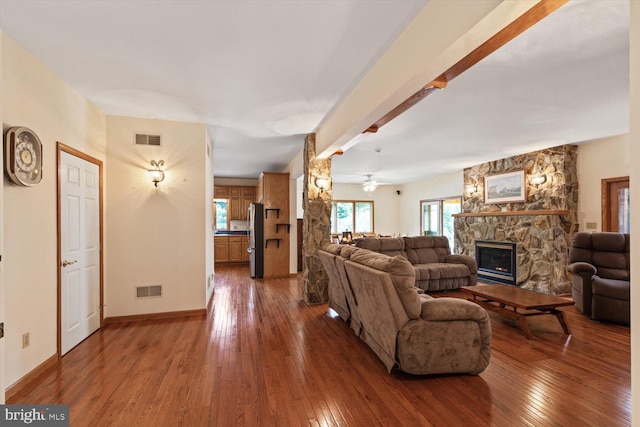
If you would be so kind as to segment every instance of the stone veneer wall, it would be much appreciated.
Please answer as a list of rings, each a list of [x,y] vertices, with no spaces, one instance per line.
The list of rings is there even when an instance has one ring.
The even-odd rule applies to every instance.
[[[331,222],[330,224],[332,195],[331,176],[331,159],[316,159],[315,134],[309,134],[305,137],[304,156],[304,192],[303,201],[304,205],[303,226],[303,299],[308,304],[322,304],[328,302],[328,276],[317,254],[322,245],[330,241]],[[315,185],[315,177],[329,177],[330,187],[323,191]]]
[[[565,145],[481,164],[463,170],[464,189],[471,185],[478,185],[477,193],[469,195],[463,192],[462,213],[481,213],[486,216],[468,217],[455,217],[455,252],[475,256],[474,240],[483,240],[517,242],[517,285],[523,288],[553,295],[568,294],[571,290],[571,280],[566,270],[571,239],[578,227],[577,216],[578,188],[576,163],[578,146]],[[527,192],[526,203],[484,204],[484,176],[515,171],[524,169]],[[548,180],[537,188],[529,183],[529,176],[545,174]],[[569,215],[535,214],[535,210],[567,210]],[[524,216],[493,216],[491,212],[509,212],[530,211]]]

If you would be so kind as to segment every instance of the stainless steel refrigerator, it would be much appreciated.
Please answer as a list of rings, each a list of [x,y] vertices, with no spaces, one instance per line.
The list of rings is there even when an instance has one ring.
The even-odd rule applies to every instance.
[[[264,269],[264,208],[262,204],[256,203],[251,203],[249,207],[248,216],[248,230],[250,274],[252,278],[262,278]]]

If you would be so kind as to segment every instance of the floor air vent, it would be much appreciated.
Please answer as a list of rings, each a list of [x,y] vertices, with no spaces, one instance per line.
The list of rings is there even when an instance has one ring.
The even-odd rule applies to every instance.
[[[143,145],[160,146],[160,136],[158,135],[136,134],[135,137],[135,144],[138,145]]]
[[[136,298],[140,298],[161,297],[162,295],[162,285],[154,285],[150,286],[146,286],[136,287]]]

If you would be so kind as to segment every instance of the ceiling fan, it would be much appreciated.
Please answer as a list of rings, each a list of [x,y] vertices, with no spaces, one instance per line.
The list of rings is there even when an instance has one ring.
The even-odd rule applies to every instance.
[[[372,179],[372,176],[373,175],[370,174],[366,175],[367,179],[366,180],[363,184],[363,190],[366,192],[370,193],[376,190],[377,187],[381,185],[389,185],[386,183],[380,183]]]

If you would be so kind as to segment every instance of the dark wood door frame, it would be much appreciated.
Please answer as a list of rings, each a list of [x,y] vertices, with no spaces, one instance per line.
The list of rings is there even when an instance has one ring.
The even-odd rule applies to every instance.
[[[624,177],[619,177],[602,179],[601,190],[602,206],[601,204],[602,224],[602,231],[613,231],[613,216],[610,211],[611,201],[611,189],[612,185],[626,182],[628,188],[629,184],[629,175]]]

